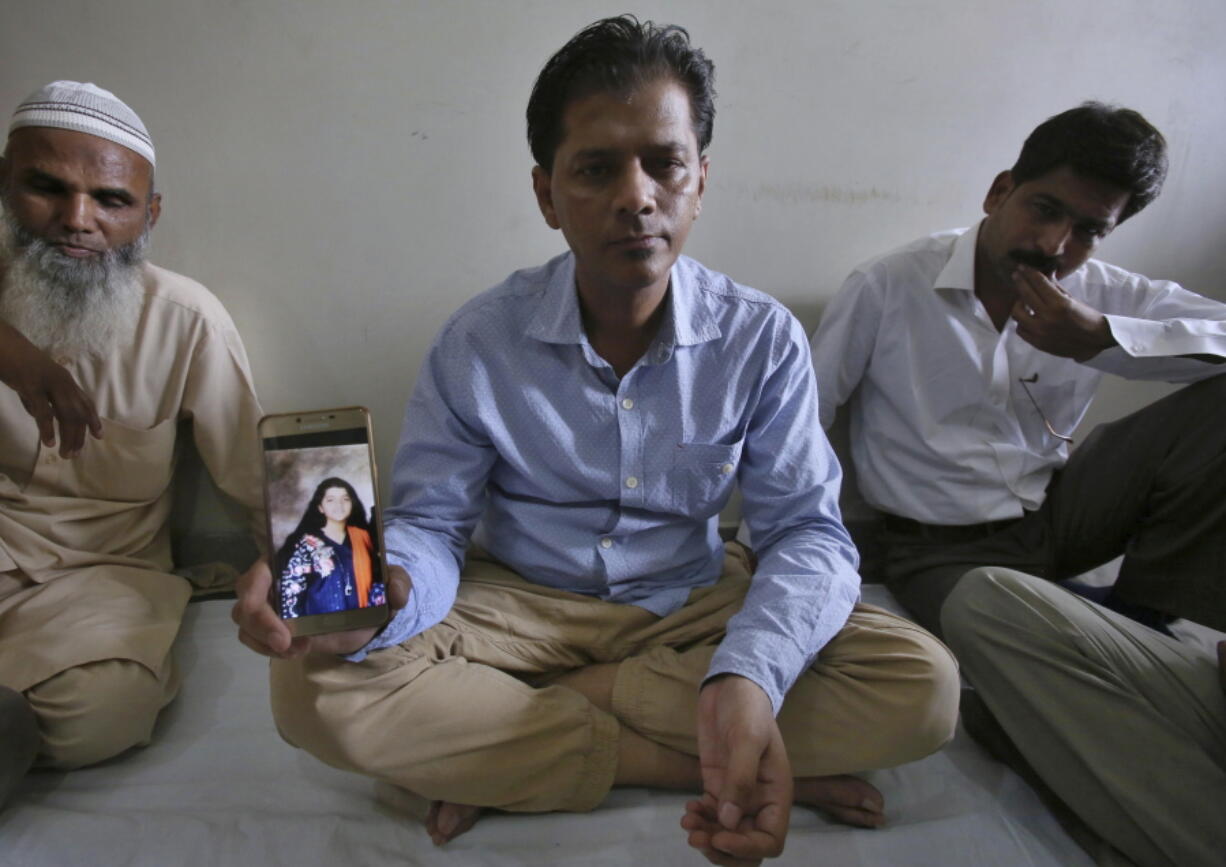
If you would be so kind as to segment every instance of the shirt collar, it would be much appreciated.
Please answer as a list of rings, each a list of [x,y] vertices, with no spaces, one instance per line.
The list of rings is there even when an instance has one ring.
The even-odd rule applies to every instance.
[[[586,343],[587,339],[583,328],[575,285],[573,254],[568,252],[551,261],[547,267],[548,277],[544,292],[540,297],[537,310],[527,330],[529,336],[547,343],[576,344]]]
[[[702,278],[696,263],[684,256],[678,258],[671,271],[669,291],[665,301],[664,317],[654,344],[656,354],[651,357],[662,359],[670,355],[673,347],[699,344],[718,338],[721,332],[701,286]],[[537,311],[527,331],[528,335],[547,343],[585,344],[589,341],[583,328],[575,280],[575,266],[573,254],[567,253],[555,260]]]
[[[707,289],[706,283],[709,273],[688,257],[681,256],[674,265],[670,277],[670,305],[660,331],[661,337],[667,337],[675,346],[691,346],[717,339],[722,333],[718,325],[716,313],[712,308],[713,296]]]
[[[979,224],[965,231],[956,238],[950,257],[933,283],[933,289],[951,289],[975,292],[975,257],[978,234],[982,225],[982,220]]]

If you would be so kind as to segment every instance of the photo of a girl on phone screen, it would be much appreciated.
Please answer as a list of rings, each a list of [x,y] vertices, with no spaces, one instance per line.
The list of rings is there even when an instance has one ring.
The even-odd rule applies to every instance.
[[[280,592],[282,618],[329,613],[385,603],[385,586],[374,579],[372,563],[374,551],[366,509],[353,486],[342,478],[333,476],[325,479],[318,484],[294,531],[289,534],[277,554],[276,560]]]

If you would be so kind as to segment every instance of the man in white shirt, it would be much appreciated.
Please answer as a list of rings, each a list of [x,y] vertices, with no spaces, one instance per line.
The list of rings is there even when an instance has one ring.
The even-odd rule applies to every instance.
[[[1101,239],[1158,195],[1167,167],[1163,136],[1134,111],[1088,103],[1049,119],[1030,134],[1014,167],[996,176],[983,203],[987,217],[975,228],[929,236],[862,265],[850,275],[812,340],[825,426],[840,404],[849,403],[852,456],[866,501],[883,512],[883,579],[923,625],[945,635],[986,705],[1033,768],[1092,829],[1142,863],[1206,863],[1226,842],[1207,806],[1226,783],[1226,716],[1213,653],[1185,646],[1134,620],[1160,626],[1174,615],[1226,629],[1226,593],[1221,573],[1226,554],[1226,377],[1226,306],[1164,281],[1153,281],[1090,258]],[[1195,383],[1118,422],[1101,426],[1070,456],[1071,438],[1103,374]],[[1053,584],[1124,554],[1119,580],[1096,605]],[[1141,776],[1119,772],[1127,754]]]
[[[932,235],[863,264],[850,275],[812,338],[824,426],[829,426],[839,405],[849,403],[853,460],[866,501],[884,513],[885,581],[926,627],[939,631],[939,606],[962,574],[977,565],[1002,564],[1051,579],[1069,578],[1129,550],[1115,594],[1124,601],[1172,614],[1213,601],[1212,625],[1226,629],[1226,594],[1184,574],[1203,575],[1202,563],[1219,563],[1220,549],[1202,550],[1214,526],[1223,528],[1222,495],[1158,504],[1150,495],[1164,465],[1155,435],[1199,452],[1185,456],[1191,470],[1220,451],[1220,426],[1208,412],[1226,379],[1180,393],[1090,438],[1069,460],[1069,436],[1084,415],[1104,371],[1129,378],[1192,382],[1226,372],[1226,306],[1164,281],[1153,281],[1089,258],[1103,237],[1157,196],[1166,170],[1165,141],[1137,113],[1089,103],[1048,120],[1031,135],[1014,168],[995,177],[984,204],[987,217],[975,228]],[[1157,432],[1125,436],[1148,418]],[[1187,420],[1175,421],[1176,407],[1186,407]],[[1173,560],[1172,535],[1178,538],[1179,559]]]

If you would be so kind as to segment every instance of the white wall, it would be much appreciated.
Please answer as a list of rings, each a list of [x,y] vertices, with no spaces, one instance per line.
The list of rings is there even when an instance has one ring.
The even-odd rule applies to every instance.
[[[623,7],[592,2],[433,2],[286,0],[0,0],[0,116],[34,88],[54,78],[90,79],[122,96],[145,118],[158,148],[164,215],[155,234],[154,260],[201,280],[225,301],[245,337],[263,402],[269,412],[358,403],[373,409],[382,462],[387,468],[409,391],[431,336],[455,307],[515,269],[539,263],[562,248],[562,238],[543,225],[531,196],[523,111],[535,75],[548,55],[584,24]],[[1226,128],[1226,5],[1217,0],[1055,0],[759,2],[632,3],[639,16],[684,24],[717,64],[718,99],[708,201],[686,252],[784,300],[810,328],[848,270],[860,260],[925,232],[974,222],[992,175],[1011,164],[1026,133],[1041,120],[1088,97],[1117,101],[1141,110],[1170,140],[1173,167],[1164,196],[1107,241],[1104,258],[1226,300],[1226,161],[1219,155]],[[1141,393],[1131,388],[1115,392],[1108,411],[1117,412]]]

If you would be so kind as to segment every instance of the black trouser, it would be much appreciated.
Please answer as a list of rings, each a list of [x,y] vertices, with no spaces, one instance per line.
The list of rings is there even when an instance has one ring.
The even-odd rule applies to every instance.
[[[1125,555],[1112,596],[1122,604],[1187,618],[1226,631],[1226,376],[1219,376],[1188,386],[1124,418],[1097,427],[1050,482],[1042,506],[1017,520],[965,527],[939,527],[888,517],[878,537],[885,550],[883,574],[886,584],[922,625],[940,635],[940,606],[963,575],[977,566],[1003,566],[1055,581],[1063,580]]]

